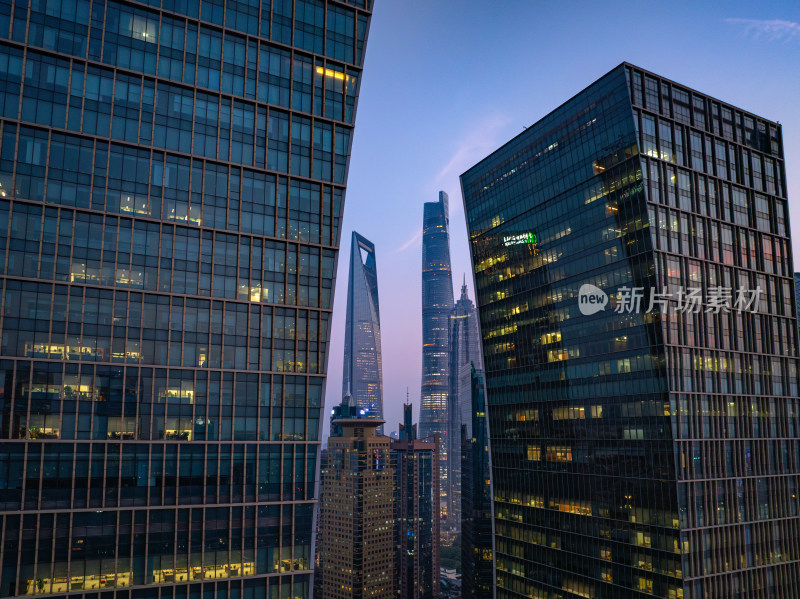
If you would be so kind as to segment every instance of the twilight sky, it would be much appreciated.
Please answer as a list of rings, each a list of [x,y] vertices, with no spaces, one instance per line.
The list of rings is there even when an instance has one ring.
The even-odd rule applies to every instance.
[[[796,270],[800,249],[800,2],[734,1],[704,7],[689,1],[664,2],[492,0],[375,0],[349,173],[335,301],[323,429],[327,435],[329,409],[340,402],[350,233],[354,229],[375,243],[380,293],[386,433],[397,429],[408,387],[417,421],[421,378],[421,234],[423,202],[436,200],[439,189],[450,195],[451,253],[455,293],[458,298],[463,273],[469,273],[469,257],[459,181],[462,172],[623,61],[627,61],[732,104],[783,124]]]

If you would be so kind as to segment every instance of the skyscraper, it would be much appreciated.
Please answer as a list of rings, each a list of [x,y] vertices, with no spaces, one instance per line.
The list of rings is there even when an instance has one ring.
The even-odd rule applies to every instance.
[[[440,588],[439,572],[440,524],[439,512],[440,508],[439,457],[440,440],[437,435],[421,439],[417,438],[417,425],[412,424],[412,404],[404,404],[404,423],[400,425],[399,440],[392,440],[391,446],[396,464],[396,512],[395,517],[397,541],[396,566],[400,599],[433,599],[438,595]]]
[[[2,317],[0,420],[0,504],[3,533],[0,596],[27,594],[138,598],[310,596],[313,509],[333,279],[348,158],[372,0],[118,2],[90,0],[20,2],[0,8],[0,218]]]
[[[446,525],[451,535],[460,531],[461,515],[461,440],[462,412],[459,406],[460,396],[461,366],[474,364],[480,369],[481,362],[476,310],[473,303],[468,297],[465,277],[461,290],[461,295],[449,316],[448,349],[449,354],[448,367],[448,404],[447,415],[448,421],[447,454],[448,485],[446,491],[448,502],[448,509]]]
[[[498,597],[682,597],[686,599],[786,599],[796,596],[800,573],[798,345],[797,314],[792,298],[792,256],[780,125],[633,66],[623,63],[462,175],[485,362],[494,490]]]
[[[384,421],[366,416],[344,406],[341,416],[331,421],[339,430],[340,434],[330,437],[321,470],[320,515],[320,561],[322,578],[321,599],[393,599],[396,595],[395,559],[396,541],[394,524],[395,496],[395,470],[392,464],[389,437],[377,434],[377,428]]]
[[[383,419],[381,343],[377,272],[374,244],[354,231],[352,234],[348,289],[343,370],[343,396],[350,394],[358,407],[366,410],[376,418]]]
[[[459,406],[462,424],[460,433],[461,445],[461,485],[460,492],[462,599],[492,599],[494,587],[492,519],[492,502],[486,409],[483,373],[470,362],[459,367]]]
[[[449,362],[448,343],[449,319],[453,306],[453,291],[450,261],[448,195],[441,190],[438,202],[425,202],[424,209],[422,255],[422,371],[420,429],[420,436],[424,438],[435,434],[439,436],[441,446],[440,461],[440,478],[445,508],[447,501],[448,478],[447,467],[448,396],[449,386],[448,366]]]

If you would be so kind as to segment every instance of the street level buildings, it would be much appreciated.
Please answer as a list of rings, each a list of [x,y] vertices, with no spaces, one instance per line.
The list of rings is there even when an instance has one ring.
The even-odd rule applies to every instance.
[[[437,435],[442,445],[440,449],[440,477],[442,497],[442,517],[446,520],[449,497],[448,449],[449,337],[449,319],[453,306],[453,292],[449,244],[449,216],[448,195],[442,191],[437,202],[424,203],[422,254],[422,369],[420,428],[420,438]]]
[[[0,275],[2,343],[0,349],[0,522],[1,529],[0,597],[35,594],[93,598],[309,597],[322,394],[327,361],[332,294],[348,160],[372,0],[255,2],[78,0],[38,2],[20,1],[0,5]]]
[[[440,465],[440,441],[437,435],[421,439],[417,437],[417,425],[412,423],[412,406],[404,403],[404,422],[400,426],[398,440],[392,440],[391,446],[396,462],[397,483],[396,494],[396,528],[397,542],[396,567],[400,599],[434,599],[440,591],[440,483],[439,479]]]
[[[462,179],[485,361],[495,520],[497,598],[542,597],[788,599],[796,596],[800,571],[798,338],[781,125],[629,64],[623,63],[466,172]]]
[[[354,231],[351,240],[351,251],[348,287],[343,368],[343,396],[351,395],[356,405],[370,415],[382,420],[383,414],[383,399],[380,318],[378,291],[377,269],[374,244]]]
[[[320,547],[321,599],[393,599],[396,595],[395,559],[396,543],[394,520],[395,513],[395,470],[390,450],[390,438],[377,433],[382,420],[345,410],[344,416],[331,420],[341,433],[329,438],[321,470],[320,521]]]

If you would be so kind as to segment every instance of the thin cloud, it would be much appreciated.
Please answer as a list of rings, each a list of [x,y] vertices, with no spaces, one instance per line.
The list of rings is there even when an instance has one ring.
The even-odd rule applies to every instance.
[[[756,39],[764,39],[768,41],[789,41],[795,39],[800,38],[800,23],[778,19],[768,20],[764,20],[733,18],[727,18],[727,23],[743,27],[746,35],[752,36]]]
[[[496,149],[502,140],[501,136],[506,126],[511,122],[510,118],[504,115],[493,115],[468,128],[468,132],[457,144],[455,150],[446,164],[438,171],[429,184],[430,201],[434,201],[439,190],[447,190],[450,196],[450,217],[452,222],[454,213],[461,211],[459,177],[463,172]],[[410,239],[394,250],[394,253],[400,253],[420,244],[423,232],[420,227]]]
[[[458,194],[458,178],[463,172],[496,149],[499,144],[498,138],[506,126],[511,122],[510,118],[504,115],[494,115],[467,129],[470,131],[461,139],[449,161],[440,169],[433,179],[431,187],[437,189],[449,189],[450,195]]]
[[[394,250],[394,253],[400,253],[419,243],[421,239],[423,231],[420,228],[410,239],[398,248]]]

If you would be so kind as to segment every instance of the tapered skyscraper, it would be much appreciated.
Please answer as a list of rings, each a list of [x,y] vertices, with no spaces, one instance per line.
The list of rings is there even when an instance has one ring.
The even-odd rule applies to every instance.
[[[449,246],[448,195],[441,190],[438,202],[428,202],[424,204],[422,263],[422,338],[423,342],[420,430],[421,439],[433,434],[438,434],[442,445],[440,455],[441,478],[440,483],[443,490],[447,488],[447,422],[449,380],[448,375],[449,319],[453,306],[453,293]]]
[[[461,427],[463,423],[459,406],[461,376],[459,371],[463,365],[474,364],[476,369],[481,370],[480,341],[478,336],[477,315],[474,305],[467,295],[466,278],[461,289],[461,295],[450,314],[449,321],[448,399],[447,417],[448,425],[447,447],[448,473],[447,485],[443,490],[447,497],[448,512],[446,521],[443,527],[447,534],[454,535],[459,531],[461,519],[460,511],[461,475]]]
[[[369,415],[379,418],[383,418],[381,342],[377,274],[374,244],[354,231],[352,235],[347,304],[342,396],[351,394],[356,406],[368,411]]]
[[[792,258],[781,125],[628,64],[620,65],[462,175],[485,362],[495,523],[497,599],[552,597],[727,599],[795,599],[800,578],[800,469],[797,310],[793,301]]]
[[[20,0],[0,3],[0,526],[0,597],[28,595],[99,599],[160,599],[311,596],[313,515],[315,505],[322,403],[345,182],[372,0],[206,1]]]

